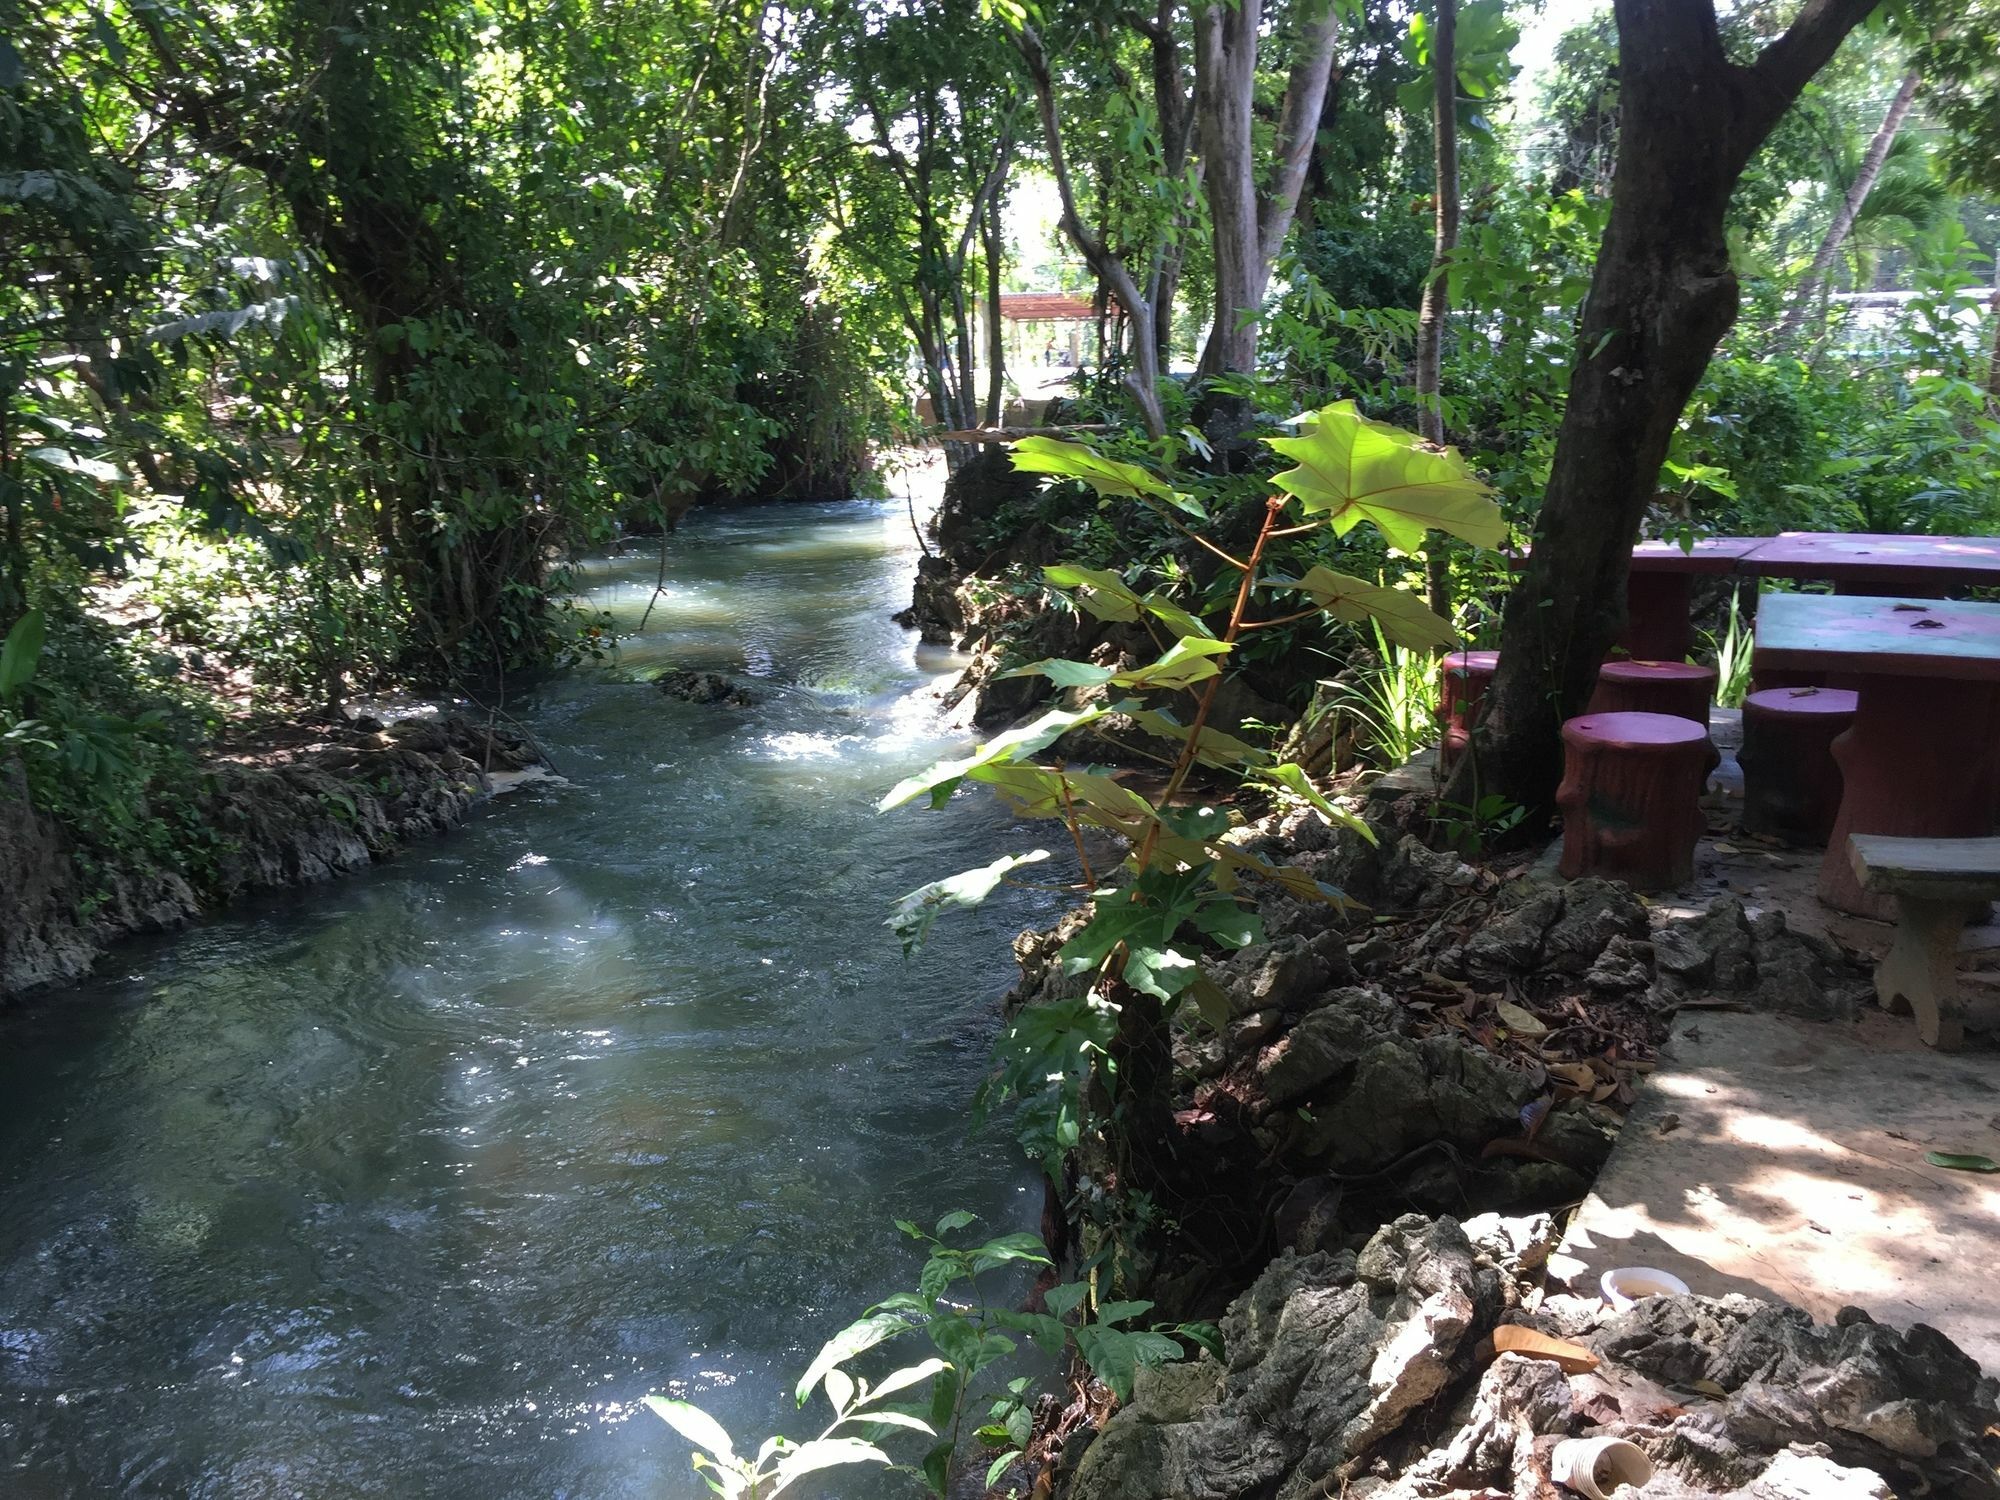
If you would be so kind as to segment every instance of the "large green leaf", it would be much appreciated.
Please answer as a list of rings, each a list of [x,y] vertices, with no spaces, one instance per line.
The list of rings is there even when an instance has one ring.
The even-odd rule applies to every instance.
[[[1043,436],[1031,436],[1019,440],[1012,445],[1011,460],[1015,469],[1069,479],[1079,479],[1091,485],[1100,495],[1114,497],[1148,497],[1173,501],[1176,494],[1168,484],[1138,466],[1106,458],[1085,444]]]
[[[1300,437],[1265,439],[1276,452],[1296,460],[1298,466],[1274,476],[1273,484],[1298,497],[1308,514],[1325,513],[1336,534],[1344,534],[1364,518],[1374,522],[1393,546],[1408,552],[1420,548],[1427,529],[1438,528],[1480,546],[1497,547],[1504,542],[1508,529],[1488,486],[1473,476],[1455,449],[1428,450],[1413,433],[1362,418],[1352,401],[1333,404],[1303,418]]]
[[[1090,688],[1100,686],[1110,681],[1116,675],[1114,669],[1066,659],[1045,659],[999,674],[1003,678],[1016,678],[1032,676],[1043,676],[1060,688]]]
[[[940,762],[900,782],[878,802],[878,811],[887,811],[928,792],[937,806],[961,780],[981,767],[1009,763],[1041,751],[1072,729],[1132,705],[1121,703],[1109,705],[1094,705],[1075,710],[1055,709],[1026,725],[1013,729],[976,748],[970,755]]]
[[[887,923],[898,937],[906,957],[920,947],[938,916],[947,910],[975,908],[986,900],[1009,873],[1022,866],[1048,859],[1047,850],[1035,850],[1026,854],[1004,856],[986,865],[935,881],[909,892],[894,903]]]
[[[651,1395],[644,1398],[644,1404],[694,1446],[710,1456],[725,1461],[734,1457],[733,1443],[728,1433],[715,1418],[687,1402]]]
[[[8,633],[4,645],[0,647],[0,701],[12,699],[33,676],[46,635],[46,617],[41,609],[30,609],[18,619]]]
[[[1363,820],[1331,803],[1314,784],[1303,768],[1295,764],[1287,763],[1259,768],[1249,773],[1252,777],[1267,782],[1312,806],[1331,822],[1356,832],[1372,844],[1378,841],[1374,829]]]
[[[1325,612],[1350,623],[1379,622],[1387,639],[1415,651],[1449,650],[1459,645],[1459,637],[1450,624],[1427,607],[1419,597],[1409,591],[1387,587],[1316,565],[1295,585],[1313,598]]]
[[[850,1358],[906,1331],[913,1325],[908,1318],[893,1312],[874,1312],[856,1321],[828,1340],[797,1384],[795,1393],[798,1404],[803,1405],[826,1374]]]
[[[1145,610],[1160,620],[1178,637],[1213,637],[1213,632],[1206,623],[1171,600],[1155,592],[1145,596],[1139,603]]]
[[[1082,591],[1076,602],[1096,618],[1113,621],[1137,620],[1141,606],[1140,597],[1116,574],[1107,570],[1089,568],[1074,564],[1059,563],[1044,567],[1043,574],[1048,583],[1059,589],[1078,589]]]
[[[1261,764],[1270,759],[1270,753],[1222,731],[1205,726],[1201,731],[1196,746],[1196,759],[1202,764],[1219,768]],[[1141,727],[1153,734],[1186,743],[1191,731],[1164,710],[1134,710],[1130,716]]]
[[[804,1443],[787,1455],[778,1465],[775,1476],[777,1488],[784,1488],[803,1475],[834,1466],[865,1462],[889,1466],[892,1462],[888,1454],[876,1446],[856,1438],[835,1437],[818,1439]]]
[[[1179,640],[1154,663],[1118,674],[1110,680],[1120,686],[1163,689],[1184,688],[1217,675],[1221,670],[1215,659],[1232,651],[1230,643],[1203,636],[1191,636]]]

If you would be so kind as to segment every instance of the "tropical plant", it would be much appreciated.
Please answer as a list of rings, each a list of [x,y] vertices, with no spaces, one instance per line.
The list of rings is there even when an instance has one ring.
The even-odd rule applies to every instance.
[[[1329,705],[1332,711],[1355,724],[1357,745],[1374,765],[1385,768],[1400,766],[1438,738],[1439,684],[1433,654],[1388,642],[1378,622],[1370,621],[1378,650],[1374,662],[1361,664],[1336,681]]]
[[[1009,1267],[1050,1265],[1041,1240],[1025,1232],[960,1246],[947,1239],[977,1222],[977,1216],[961,1210],[945,1214],[931,1232],[899,1219],[897,1229],[927,1248],[917,1290],[890,1296],[828,1340],[797,1383],[794,1394],[800,1408],[820,1391],[835,1415],[818,1437],[800,1444],[774,1436],[746,1458],[716,1419],[688,1402],[649,1395],[645,1404],[696,1447],[694,1462],[713,1492],[733,1500],[772,1500],[804,1475],[841,1464],[872,1463],[907,1471],[937,1500],[948,1495],[968,1416],[981,1399],[990,1403],[976,1437],[999,1454],[988,1461],[987,1486],[1021,1455],[1029,1434],[1028,1381],[1020,1376],[981,1396],[975,1379],[1018,1351],[1008,1332],[1023,1333],[1053,1357],[1073,1353],[1122,1400],[1129,1398],[1136,1370],[1181,1359],[1189,1344],[1218,1348],[1216,1331],[1206,1323],[1147,1330],[1123,1327],[1150,1310],[1151,1302],[1099,1302],[1088,1281],[1054,1286],[1043,1295],[1043,1311],[1019,1311],[992,1302],[980,1278]],[[872,1380],[849,1369],[850,1363],[897,1338],[920,1333],[935,1353]],[[881,1446],[902,1431],[931,1439],[916,1464],[899,1463]]]
[[[1227,996],[1202,967],[1204,950],[1239,948],[1259,938],[1261,923],[1245,900],[1261,880],[1308,899],[1343,905],[1348,898],[1295,867],[1269,862],[1230,837],[1240,813],[1182,798],[1199,769],[1223,774],[1275,798],[1294,798],[1367,839],[1373,832],[1324,796],[1303,770],[1210,725],[1219,687],[1233,655],[1259,633],[1309,618],[1368,623],[1389,643],[1420,654],[1450,647],[1457,635],[1414,594],[1317,564],[1292,577],[1266,562],[1274,541],[1311,534],[1338,540],[1365,522],[1403,553],[1418,551],[1433,528],[1486,548],[1501,544],[1507,529],[1496,505],[1454,451],[1424,448],[1411,433],[1367,420],[1347,401],[1298,418],[1298,434],[1263,440],[1295,465],[1274,476],[1246,548],[1227,547],[1195,480],[1172,481],[1141,464],[1112,459],[1084,444],[1035,436],[1014,446],[1016,468],[1088,484],[1107,508],[1144,507],[1168,522],[1189,545],[1226,569],[1214,608],[1190,609],[1158,589],[1142,592],[1112,570],[1060,564],[1044,570],[1049,585],[1096,619],[1143,627],[1163,649],[1154,661],[1127,667],[1072,660],[1038,660],[1019,669],[1069,693],[1071,702],[898,784],[880,802],[885,810],[922,798],[939,807],[963,784],[989,785],[1018,813],[1062,822],[1075,850],[1091,914],[1060,950],[1063,972],[1091,981],[1081,997],[1023,1009],[1005,1028],[984,1102],[1015,1097],[1023,1140],[1051,1174],[1088,1131],[1105,1132],[1115,1184],[1129,1197],[1154,1192],[1170,1179],[1169,1023],[1187,1000],[1217,1029],[1231,1018]],[[1160,787],[1142,794],[1113,773],[1040,757],[1071,731],[1118,714],[1179,749]],[[1007,874],[992,867],[931,884],[903,898],[891,920],[907,935],[926,912],[973,903]],[[1093,869],[1084,838],[1086,828],[1120,837],[1127,851],[1116,872]],[[1179,694],[1193,701],[1184,719],[1160,702]]]

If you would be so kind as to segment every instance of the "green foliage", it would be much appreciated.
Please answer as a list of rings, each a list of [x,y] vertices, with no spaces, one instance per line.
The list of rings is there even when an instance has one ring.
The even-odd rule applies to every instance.
[[[1437,741],[1439,733],[1439,691],[1436,659],[1427,652],[1392,643],[1378,622],[1376,629],[1376,655],[1373,663],[1358,663],[1337,681],[1330,708],[1357,727],[1357,747],[1370,763],[1385,770],[1404,764],[1423,748]]]
[[[693,1462],[713,1492],[730,1500],[771,1500],[807,1474],[836,1465],[867,1463],[902,1469],[939,1500],[949,1493],[967,1415],[984,1401],[989,1419],[975,1430],[981,1444],[1001,1452],[989,1462],[988,1484],[1020,1455],[1030,1436],[1030,1382],[1018,1376],[982,1393],[979,1380],[1018,1352],[1013,1334],[1023,1334],[1055,1358],[1073,1350],[1121,1401],[1129,1398],[1136,1369],[1181,1359],[1188,1345],[1218,1346],[1212,1326],[1187,1324],[1149,1329],[1126,1327],[1152,1308],[1148,1302],[1097,1302],[1088,1283],[1061,1284],[1046,1291],[1043,1312],[1018,1311],[992,1300],[981,1278],[1019,1267],[1049,1266],[1041,1240],[1023,1232],[959,1245],[951,1239],[977,1222],[977,1216],[962,1210],[942,1215],[932,1232],[900,1219],[896,1227],[926,1251],[916,1290],[889,1296],[827,1341],[798,1381],[794,1393],[799,1407],[822,1393],[834,1417],[817,1437],[801,1444],[773,1436],[746,1457],[720,1423],[691,1403],[649,1395],[645,1403],[695,1448]],[[852,1366],[883,1345],[914,1335],[929,1341],[933,1354],[873,1378]],[[915,1463],[900,1463],[881,1445],[900,1442],[910,1432],[929,1440]]]
[[[1296,466],[1275,475],[1245,559],[1198,533],[1186,534],[1234,570],[1218,578],[1215,599],[1180,605],[1158,590],[1144,593],[1119,569],[1057,563],[1043,576],[1071,604],[1111,623],[1165,625],[1170,638],[1153,661],[1128,668],[1065,660],[1032,661],[1015,672],[1047,678],[1074,702],[901,782],[881,800],[885,810],[926,796],[937,807],[966,781],[990,785],[1017,813],[1063,820],[1082,859],[1086,828],[1116,835],[1129,851],[1114,877],[1082,869],[1090,912],[1058,954],[1065,975],[1092,981],[1076,999],[1028,1007],[1008,1020],[979,1107],[1017,1100],[1016,1127],[1029,1151],[1053,1176],[1087,1130],[1109,1129],[1102,1099],[1119,1097],[1131,1047],[1169,1024],[1185,1002],[1212,1027],[1227,1025],[1229,1002],[1203,968],[1204,953],[1243,947],[1262,934],[1243,887],[1246,879],[1270,882],[1303,897],[1341,904],[1347,898],[1297,869],[1250,854],[1229,836],[1242,814],[1216,805],[1183,805],[1177,797],[1198,765],[1216,769],[1273,798],[1297,800],[1368,838],[1371,830],[1327,798],[1301,769],[1208,725],[1221,679],[1260,634],[1309,619],[1337,629],[1360,620],[1413,656],[1455,643],[1453,630],[1410,594],[1316,564],[1290,574],[1267,562],[1267,549],[1349,536],[1363,520],[1391,546],[1413,548],[1433,525],[1483,545],[1497,545],[1507,530],[1497,507],[1455,453],[1422,448],[1408,433],[1368,420],[1347,401],[1305,415],[1300,437],[1265,437],[1264,445]],[[1015,459],[1018,468],[1089,482],[1107,506],[1171,516],[1227,515],[1236,481],[1183,470],[1173,480],[1080,444],[1035,438]],[[1180,745],[1164,785],[1143,795],[1103,771],[1034,759],[1074,730],[1120,714]],[[995,889],[1007,870],[993,866],[948,881],[954,906]],[[904,897],[891,920],[901,933],[938,897],[936,883]],[[1119,1117],[1168,1107],[1161,1098],[1121,1098],[1111,1109]],[[1275,592],[1303,607],[1258,620],[1250,614]],[[1195,704],[1185,722],[1151,699],[1186,692]],[[1107,1358],[1122,1358],[1129,1346],[1107,1332],[1100,1340]],[[1226,626],[1209,624],[1227,597]]]

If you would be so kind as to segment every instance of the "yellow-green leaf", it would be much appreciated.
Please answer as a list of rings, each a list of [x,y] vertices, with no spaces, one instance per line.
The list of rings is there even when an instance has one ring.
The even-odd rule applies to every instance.
[[[1450,624],[1427,607],[1419,597],[1405,590],[1384,586],[1315,565],[1297,585],[1335,618],[1354,623],[1378,621],[1386,638],[1408,649],[1420,651],[1448,650],[1457,647],[1460,639]]]
[[[1168,689],[1184,688],[1217,675],[1221,669],[1214,659],[1233,649],[1229,643],[1205,637],[1187,637],[1180,640],[1155,662],[1117,675],[1111,681],[1120,686]]]
[[[1201,764],[1222,768],[1233,766],[1258,765],[1270,761],[1270,753],[1222,731],[1206,726],[1200,731],[1195,756]],[[1130,716],[1139,726],[1156,735],[1186,743],[1191,731],[1164,711],[1146,709],[1133,711]]]
[[[1139,596],[1116,574],[1106,570],[1088,568],[1073,564],[1055,564],[1043,568],[1044,577],[1050,585],[1060,589],[1079,589],[1083,591],[1077,603],[1097,618],[1114,621],[1132,621],[1138,618],[1141,602]]]
[[[1175,491],[1163,481],[1139,466],[1107,458],[1085,444],[1042,436],[1020,438],[1012,447],[1011,460],[1016,470],[1084,480],[1102,496],[1149,497],[1172,501]]]
[[[1364,518],[1374,522],[1392,545],[1406,552],[1419,549],[1427,529],[1438,528],[1480,546],[1497,547],[1506,539],[1507,527],[1488,486],[1473,476],[1455,449],[1434,450],[1424,447],[1414,433],[1363,418],[1352,401],[1336,403],[1304,418],[1300,437],[1265,439],[1274,450],[1297,461],[1297,466],[1274,477],[1274,485],[1298,497],[1307,513],[1325,513],[1336,534],[1344,534]]]

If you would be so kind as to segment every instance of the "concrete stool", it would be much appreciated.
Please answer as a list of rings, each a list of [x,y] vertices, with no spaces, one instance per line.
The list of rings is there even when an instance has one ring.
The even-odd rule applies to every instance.
[[[1460,651],[1443,657],[1440,686],[1440,715],[1443,725],[1438,764],[1448,768],[1462,755],[1469,744],[1473,726],[1477,722],[1484,695],[1497,669],[1500,654],[1496,651]]]
[[[1593,875],[1623,880],[1642,892],[1681,886],[1693,877],[1693,851],[1706,825],[1698,802],[1708,775],[1720,760],[1704,726],[1680,716],[1639,711],[1582,715],[1564,724],[1565,774],[1556,799],[1564,814],[1563,850],[1559,870],[1565,878]]]
[[[1793,845],[1826,847],[1835,824],[1843,789],[1843,778],[1832,751],[1833,739],[1853,724],[1858,704],[1857,693],[1837,689],[1807,687],[1769,689],[1748,695],[1743,708],[1743,743],[1737,757],[1744,773],[1743,825],[1746,832],[1775,836]]]
[[[1715,668],[1678,662],[1631,660],[1617,660],[1602,664],[1597,687],[1586,712],[1592,715],[1615,713],[1659,713],[1690,719],[1706,729],[1718,677]]]

